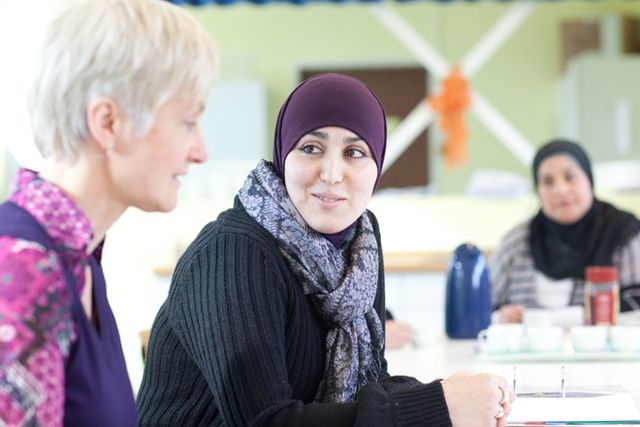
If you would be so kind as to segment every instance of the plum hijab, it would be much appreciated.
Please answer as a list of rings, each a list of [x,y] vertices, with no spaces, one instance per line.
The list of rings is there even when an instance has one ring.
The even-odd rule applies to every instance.
[[[346,75],[335,73],[327,73],[314,76],[302,82],[289,96],[281,108],[276,122],[273,152],[273,165],[278,176],[284,181],[285,159],[301,138],[308,133],[319,128],[331,126],[341,127],[352,131],[365,141],[370,149],[378,171],[374,189],[379,183],[386,147],[386,122],[385,113],[381,103],[374,93],[363,83],[357,79]],[[353,226],[334,234],[324,234],[335,246],[339,246]]]

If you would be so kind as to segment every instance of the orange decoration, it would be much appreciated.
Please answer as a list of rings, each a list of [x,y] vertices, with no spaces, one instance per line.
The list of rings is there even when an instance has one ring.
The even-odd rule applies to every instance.
[[[445,158],[446,169],[450,170],[460,166],[465,163],[468,157],[466,142],[467,134],[467,130],[464,115],[465,111],[470,105],[469,85],[462,75],[458,67],[453,67],[449,75],[443,80],[441,92],[427,98],[427,101],[434,112],[438,113],[438,126],[445,135],[445,142],[442,148],[442,153]]]

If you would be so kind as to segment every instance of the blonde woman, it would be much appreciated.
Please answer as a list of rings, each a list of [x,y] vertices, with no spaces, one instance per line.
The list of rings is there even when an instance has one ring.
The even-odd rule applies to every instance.
[[[175,207],[180,175],[186,174],[190,164],[203,162],[207,155],[198,123],[217,70],[217,54],[206,31],[183,10],[158,0],[101,0],[76,4],[54,20],[48,30],[29,104],[35,141],[46,162],[41,173],[23,169],[18,172],[8,199],[0,208],[0,425],[59,426],[135,426],[136,420],[135,403],[121,348],[117,327],[107,300],[100,259],[105,233],[129,205],[148,211],[169,211]]]

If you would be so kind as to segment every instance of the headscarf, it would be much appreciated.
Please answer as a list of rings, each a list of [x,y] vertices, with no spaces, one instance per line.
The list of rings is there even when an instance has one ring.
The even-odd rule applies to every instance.
[[[276,125],[273,153],[273,162],[276,173],[284,180],[285,159],[300,139],[309,132],[324,127],[333,126],[345,128],[357,134],[369,147],[378,170],[376,186],[380,178],[386,147],[386,122],[384,109],[378,98],[364,83],[350,76],[334,73],[327,73],[314,76],[304,81],[291,93],[279,112]]]
[[[587,266],[611,266],[613,262],[613,252],[640,231],[640,221],[632,214],[618,209],[608,203],[602,202],[594,197],[592,205],[582,218],[571,224],[560,224],[547,217],[541,209],[530,223],[530,248],[535,268],[552,279],[577,278],[584,278],[584,273]],[[551,156],[562,155],[570,157],[585,173],[590,181],[592,190],[594,181],[590,161],[585,151],[576,143],[566,140],[553,140],[539,149],[533,161],[533,179],[537,189],[538,171],[543,161]]]
[[[585,172],[591,184],[592,190],[594,185],[594,181],[592,173],[591,164],[588,156],[581,146],[574,142],[563,139],[555,139],[538,149],[533,161],[533,173],[534,187],[537,188],[538,184],[538,170],[542,162],[549,157],[556,155],[563,155],[571,157],[574,162]]]
[[[345,128],[355,133],[369,146],[378,171],[374,189],[379,183],[386,147],[386,121],[384,109],[375,94],[362,82],[352,77],[336,73],[326,73],[314,76],[301,83],[289,96],[281,108],[276,122],[273,152],[273,164],[277,175],[284,181],[285,159],[301,138],[309,132],[324,127],[333,126]],[[355,225],[355,223],[336,233],[322,235],[335,246],[340,247]]]

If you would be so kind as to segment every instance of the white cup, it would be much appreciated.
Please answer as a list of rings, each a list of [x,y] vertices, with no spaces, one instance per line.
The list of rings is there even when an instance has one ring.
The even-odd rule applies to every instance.
[[[640,351],[640,326],[612,326],[610,329],[610,341],[612,350],[622,352],[635,352]]]
[[[575,351],[602,351],[606,349],[607,341],[607,334],[608,330],[606,326],[576,326],[571,328],[571,336],[573,347]]]
[[[527,327],[527,339],[529,352],[557,352],[561,350],[563,338],[564,338],[564,331],[562,327],[548,326],[542,326],[538,327]]]
[[[519,352],[522,348],[522,340],[524,332],[524,327],[520,324],[493,324],[478,333],[478,341],[483,352],[492,353],[500,353]]]

